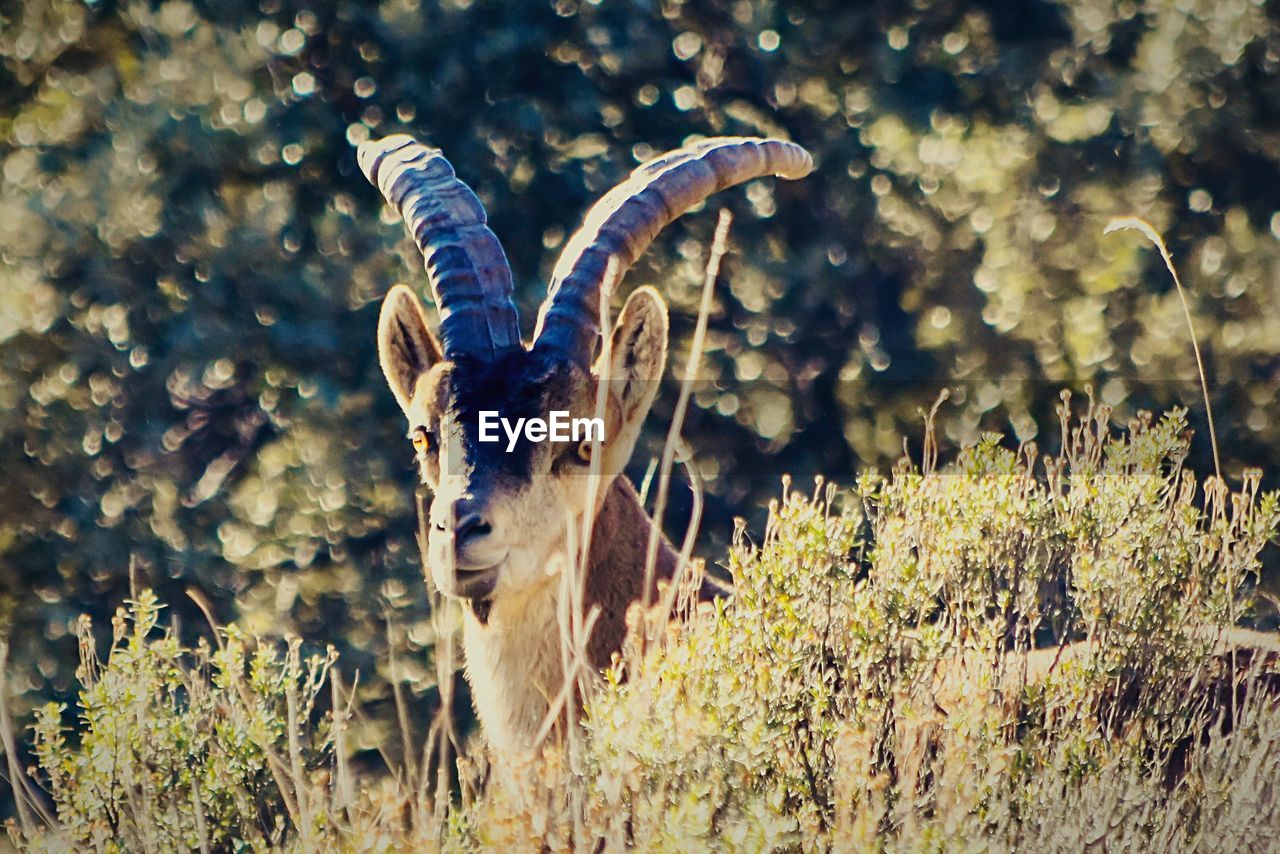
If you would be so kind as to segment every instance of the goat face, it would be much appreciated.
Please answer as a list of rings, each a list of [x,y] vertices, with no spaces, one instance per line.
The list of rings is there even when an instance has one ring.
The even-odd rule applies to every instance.
[[[562,350],[550,347],[514,348],[493,360],[447,359],[437,338],[428,328],[419,298],[405,286],[396,286],[386,297],[380,314],[378,340],[380,362],[394,396],[405,413],[422,480],[432,493],[426,559],[431,580],[443,594],[480,603],[527,594],[563,569],[570,554],[569,531],[581,531],[591,494],[600,502],[628,460],[655,395],[665,362],[668,336],[666,306],[655,290],[641,287],[631,295],[612,334],[607,368],[601,359],[590,370]],[[521,419],[550,419],[555,411],[571,418],[597,418],[597,394],[602,379],[607,386],[603,404],[604,440],[530,441],[522,430],[513,442],[491,417],[482,442],[481,413],[495,413],[513,427]]]
[[[630,455],[665,364],[667,329],[666,307],[653,289],[641,288],[630,297],[604,350],[609,361],[593,360],[601,342],[601,303],[606,279],[617,282],[664,225],[717,191],[767,174],[796,179],[812,170],[812,158],[799,146],[778,140],[737,138],[704,139],[645,164],[598,202],[566,246],[554,270],[531,347],[521,341],[510,266],[480,202],[440,152],[400,135],[360,144],[356,157],[365,175],[399,211],[424,261],[440,317],[438,336],[429,331],[420,302],[407,287],[392,288],[379,320],[379,356],[391,389],[407,417],[425,483],[433,491],[427,548],[430,576],[442,592],[479,603],[526,594],[559,572],[570,553],[569,530],[580,530],[592,494],[602,503]],[[491,413],[513,425],[521,418],[603,418],[604,438],[598,444],[516,441],[482,441],[481,413]],[[607,376],[602,412],[597,413],[597,390]]]

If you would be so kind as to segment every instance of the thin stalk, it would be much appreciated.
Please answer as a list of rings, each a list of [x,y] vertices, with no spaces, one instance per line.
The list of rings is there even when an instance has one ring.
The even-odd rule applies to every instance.
[[[1137,230],[1147,237],[1158,249],[1176,287],[1190,335],[1192,347],[1199,375],[1208,424],[1217,480],[1222,481],[1222,473],[1215,424],[1212,411],[1206,372],[1204,366],[1192,315],[1183,285],[1177,272],[1170,253],[1162,237],[1151,224],[1137,217],[1114,218],[1104,230],[1104,234],[1126,229]]]
[[[402,745],[402,752],[407,784],[411,789],[417,785],[419,779],[414,757],[413,739],[410,726],[408,708],[403,693],[400,670],[396,650],[396,635],[391,615],[388,611],[384,616],[386,637],[388,648],[390,679]]]
[[[732,222],[732,213],[722,208],[712,243],[705,276],[698,315],[680,393],[665,443],[658,471],[658,490],[648,544],[642,603],[647,610],[651,603],[650,595],[661,536],[661,522],[667,504],[671,477],[676,451],[704,346],[714,287],[727,246],[728,235]]]
[[[300,819],[298,825],[300,839],[305,847],[312,838],[312,818],[306,782],[303,772],[299,732],[302,723],[298,712],[297,691],[295,674],[300,672],[300,638],[290,638],[288,642],[286,678],[287,744],[290,763],[290,767]]]
[[[34,806],[47,826],[53,826],[53,818],[44,810],[43,806],[32,791],[25,773],[19,763],[16,744],[11,721],[8,714],[8,696],[7,674],[9,647],[7,641],[0,641],[0,742],[3,746],[11,786],[23,836],[27,839],[34,839],[35,825],[31,811]]]

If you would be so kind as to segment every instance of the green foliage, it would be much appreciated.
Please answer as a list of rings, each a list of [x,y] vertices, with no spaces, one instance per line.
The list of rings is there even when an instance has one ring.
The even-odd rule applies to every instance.
[[[300,727],[308,711],[285,715],[288,693],[315,698],[329,660],[300,664],[295,644],[282,659],[262,645],[250,664],[246,641],[230,630],[225,652],[185,651],[168,636],[150,641],[157,609],[147,595],[117,625],[117,640],[105,670],[87,657],[78,747],[63,740],[56,711],[46,712],[37,728],[37,755],[62,825],[19,841],[87,840],[134,820],[190,847],[201,813],[210,838],[297,847],[339,845],[360,849],[513,847],[689,849],[949,850],[981,840],[998,849],[1106,847],[1129,850],[1241,850],[1268,847],[1280,830],[1280,706],[1280,642],[1255,633],[1252,659],[1223,655],[1222,637],[1246,611],[1261,549],[1280,532],[1280,497],[1258,491],[1257,476],[1233,493],[1214,480],[1201,485],[1182,465],[1188,445],[1183,414],[1136,419],[1124,433],[1113,433],[1106,408],[1092,404],[1075,420],[1063,403],[1063,452],[1040,459],[1032,446],[1009,451],[987,436],[943,469],[900,463],[889,475],[867,475],[847,494],[819,483],[811,496],[786,487],[759,545],[740,532],[729,556],[737,593],[669,624],[660,608],[636,612],[625,656],[594,689],[582,731],[522,766],[491,767],[483,787],[475,758],[459,765],[463,797],[446,802],[410,770],[391,778],[354,774],[344,763],[343,726]],[[285,756],[291,732],[304,741],[304,761],[271,777],[271,755]],[[323,764],[337,773],[313,778],[306,770]]]
[[[335,655],[302,656],[296,639],[282,651],[273,643],[252,643],[232,627],[213,651],[205,642],[187,649],[169,632],[157,633],[160,605],[146,589],[113,619],[113,640],[104,665],[95,654],[87,620],[83,625],[77,722],[68,741],[65,706],[50,704],[39,711],[34,731],[34,751],[42,780],[57,809],[57,824],[47,843],[105,850],[263,849],[281,841],[304,821],[298,798],[306,799],[310,771],[322,767],[332,747],[330,728],[315,708]]]
[[[1028,441],[1051,412],[1058,387],[1091,381],[1122,417],[1199,398],[1179,310],[1157,258],[1130,235],[1101,235],[1111,215],[1142,214],[1170,237],[1201,325],[1230,477],[1246,462],[1280,472],[1275,269],[1280,252],[1277,47],[1280,31],[1264,4],[1103,0],[891,3],[634,0],[387,0],[383,2],[18,0],[0,8],[0,627],[15,643],[12,662],[32,703],[73,697],[76,619],[87,611],[101,624],[127,592],[130,558],[188,628],[203,622],[181,592],[192,583],[207,592],[218,619],[332,643],[365,675],[360,703],[375,723],[391,720],[383,613],[396,616],[397,643],[423,653],[431,642],[412,527],[410,455],[372,348],[377,301],[394,280],[423,284],[422,263],[356,168],[352,146],[370,136],[406,131],[443,148],[480,195],[512,261],[527,331],[558,251],[590,203],[643,159],[698,134],[785,133],[816,153],[817,172],[798,184],[759,182],[716,199],[735,211],[735,228],[686,433],[707,487],[705,554],[721,553],[739,514],[758,530],[780,474],[853,478],[856,464],[891,466],[906,428],[943,385],[957,388],[945,440],[958,447],[993,429]],[[655,282],[671,300],[676,338],[687,337],[715,216],[697,213],[674,225],[620,289]],[[667,387],[635,459],[637,475],[660,446],[676,394]],[[434,699],[434,677],[426,667],[405,672],[421,720]],[[682,531],[688,497],[675,495],[668,528]],[[1207,468],[1206,443],[1196,440],[1192,463]]]
[[[1242,594],[1280,520],[1276,495],[1258,496],[1256,478],[1234,495],[1213,484],[1199,509],[1195,478],[1180,466],[1186,452],[1185,421],[1176,411],[1153,425],[1140,420],[1126,437],[1111,437],[1107,411],[1092,407],[1069,431],[1064,454],[1038,462],[1034,447],[1011,453],[986,437],[941,473],[901,464],[889,477],[865,476],[837,513],[834,490],[783,494],[761,546],[739,542],[729,557],[737,588],[734,600],[649,650],[628,681],[601,694],[592,707],[582,784],[600,801],[593,834],[626,833],[671,844],[724,839],[750,848],[826,838],[838,848],[885,845],[952,847],[983,836],[1016,847],[1075,827],[1080,841],[1096,826],[1115,838],[1180,840],[1203,822],[1217,824],[1280,770],[1280,742],[1266,728],[1280,719],[1267,697],[1251,706],[1262,729],[1234,735],[1262,752],[1212,801],[1195,775],[1171,796],[1161,789],[1165,765],[1218,714],[1202,706],[1214,678],[1215,628],[1232,624],[1243,608]],[[1055,811],[1058,803],[1096,797],[1108,787],[1122,788],[1142,803],[1146,823],[1107,829],[1106,819]],[[1235,814],[1228,830],[1257,845],[1279,826],[1275,797],[1267,796],[1255,815]],[[1197,755],[1203,775],[1236,773],[1221,767],[1223,745]],[[1057,648],[1035,646],[1078,640],[1056,662]]]

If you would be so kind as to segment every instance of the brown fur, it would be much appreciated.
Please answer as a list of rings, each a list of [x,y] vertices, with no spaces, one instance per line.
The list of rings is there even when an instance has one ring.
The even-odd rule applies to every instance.
[[[639,497],[629,480],[620,476],[615,482],[598,515],[592,538],[591,552],[585,584],[585,605],[588,612],[597,606],[600,611],[588,648],[592,664],[601,669],[609,665],[612,656],[621,649],[627,630],[625,618],[629,607],[642,599],[645,564],[651,530],[655,524],[640,504]],[[679,555],[665,536],[661,535],[648,601],[658,602],[659,586],[675,577],[679,562]],[[698,601],[707,602],[728,594],[729,589],[707,576],[699,589]]]

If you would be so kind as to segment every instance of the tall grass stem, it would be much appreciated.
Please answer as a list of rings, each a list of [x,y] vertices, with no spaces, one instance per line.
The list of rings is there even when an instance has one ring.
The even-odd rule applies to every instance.
[[[1181,304],[1189,332],[1199,375],[1208,424],[1216,475],[1219,481],[1223,479],[1216,431],[1206,374],[1193,318],[1185,291],[1165,241],[1157,230],[1149,222],[1137,217],[1121,217],[1112,220],[1104,230],[1104,235],[1121,230],[1137,230],[1149,239],[1158,249],[1175,285]]]

